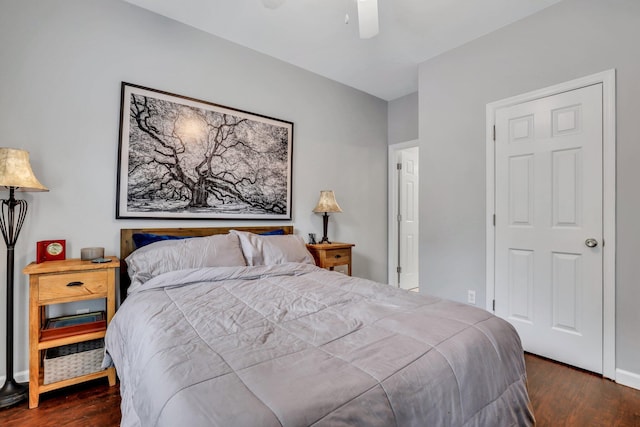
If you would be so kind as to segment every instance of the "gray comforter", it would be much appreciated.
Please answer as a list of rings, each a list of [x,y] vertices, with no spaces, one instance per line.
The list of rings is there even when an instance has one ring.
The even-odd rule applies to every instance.
[[[128,297],[115,316],[107,331],[105,364],[114,363],[121,381],[123,426],[450,426],[526,426],[534,424],[527,393],[523,353],[518,335],[508,323],[483,310],[453,302],[401,290],[303,264],[286,264],[277,266],[208,268],[167,273],[150,280]]]

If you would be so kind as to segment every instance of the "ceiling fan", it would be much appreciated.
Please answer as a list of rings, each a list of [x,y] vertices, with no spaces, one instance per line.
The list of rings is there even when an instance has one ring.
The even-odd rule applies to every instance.
[[[379,30],[378,13],[378,0],[356,0],[358,8],[358,17],[360,38],[365,39],[371,38],[378,34]]]
[[[357,4],[359,29],[360,38],[365,39],[371,38],[377,35],[379,31],[378,10],[378,0],[355,0]],[[286,0],[261,0],[264,6],[270,9],[275,9],[281,6]],[[349,23],[348,13],[345,18],[345,24]]]

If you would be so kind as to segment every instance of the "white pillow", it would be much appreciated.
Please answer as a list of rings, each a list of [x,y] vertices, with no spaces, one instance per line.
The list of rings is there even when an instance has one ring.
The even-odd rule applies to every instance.
[[[245,259],[248,266],[265,265],[272,265],[293,262],[309,264],[315,265],[314,259],[307,249],[305,243],[301,237],[294,235],[260,235],[252,233],[235,230],[229,232],[239,237]]]
[[[126,258],[131,284],[127,292],[128,293],[152,278],[166,272],[185,269],[207,267],[240,266],[246,266],[246,264],[238,236],[231,234],[220,234],[206,237],[199,237],[180,240],[166,240],[153,243],[136,250]]]

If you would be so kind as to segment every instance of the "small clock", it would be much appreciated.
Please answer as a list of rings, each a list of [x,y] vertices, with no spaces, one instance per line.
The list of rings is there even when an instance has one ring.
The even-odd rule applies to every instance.
[[[37,255],[36,262],[39,263],[46,261],[62,260],[66,259],[66,240],[46,240],[44,241],[37,241]]]

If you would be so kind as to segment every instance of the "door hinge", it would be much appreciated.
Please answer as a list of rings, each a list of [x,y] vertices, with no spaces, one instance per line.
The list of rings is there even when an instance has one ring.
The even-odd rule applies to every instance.
[[[492,311],[496,312],[495,311],[495,299],[493,299],[492,302]]]
[[[497,215],[493,214],[493,225],[495,228],[496,224],[496,216]]]
[[[493,140],[495,143],[496,139],[496,127],[497,126],[493,125]]]
[[[401,170],[402,168],[402,163],[397,163],[397,170]]]
[[[396,270],[399,275],[402,271],[401,272],[401,268],[399,265]]]
[[[397,221],[400,222],[402,221],[402,216],[399,214],[397,217]]]

